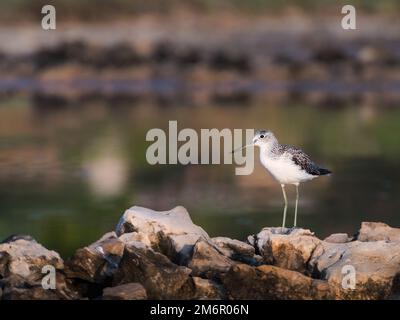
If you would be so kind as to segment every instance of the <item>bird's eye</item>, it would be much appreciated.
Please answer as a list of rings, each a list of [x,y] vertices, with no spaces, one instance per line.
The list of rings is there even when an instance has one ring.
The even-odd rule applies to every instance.
[[[264,135],[260,135],[260,138],[264,138]]]

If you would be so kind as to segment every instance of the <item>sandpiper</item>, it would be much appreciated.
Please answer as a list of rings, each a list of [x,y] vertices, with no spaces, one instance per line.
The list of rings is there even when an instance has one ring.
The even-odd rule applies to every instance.
[[[303,182],[311,180],[322,175],[327,175],[331,173],[329,170],[322,168],[311,160],[301,149],[292,146],[279,144],[277,139],[271,131],[262,129],[263,130],[257,130],[251,144],[242,147],[238,150],[254,145],[260,147],[260,162],[281,185],[285,204],[283,214],[283,219],[282,228],[285,228],[286,215],[288,203],[284,185],[291,184],[296,186],[296,197],[294,221],[294,228],[297,224],[297,212],[299,196],[299,184]]]

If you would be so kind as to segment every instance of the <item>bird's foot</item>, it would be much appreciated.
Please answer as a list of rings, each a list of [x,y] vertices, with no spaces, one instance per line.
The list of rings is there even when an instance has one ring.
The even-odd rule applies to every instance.
[[[288,229],[291,231],[288,233],[291,233],[296,230],[298,229],[302,229],[301,228],[297,226],[294,226]]]
[[[282,227],[281,226],[280,231],[279,233],[283,235],[287,235],[291,233],[291,229],[293,228],[283,227]]]
[[[281,234],[288,235],[292,233],[294,231],[301,228],[298,228],[300,227],[294,226],[292,227],[281,227]]]

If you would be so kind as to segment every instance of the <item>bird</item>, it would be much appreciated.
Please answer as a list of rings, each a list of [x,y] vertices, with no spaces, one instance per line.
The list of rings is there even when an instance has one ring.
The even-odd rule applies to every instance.
[[[284,207],[283,214],[282,229],[285,228],[287,208],[288,203],[285,188],[286,185],[294,185],[296,188],[296,194],[295,211],[293,228],[297,228],[297,216],[299,196],[299,185],[304,182],[312,180],[320,176],[329,175],[333,172],[321,167],[311,160],[307,154],[299,148],[288,145],[280,144],[272,131],[266,129],[256,130],[252,143],[233,151],[241,150],[251,146],[256,146],[260,148],[260,162],[264,167],[281,186],[284,199]]]

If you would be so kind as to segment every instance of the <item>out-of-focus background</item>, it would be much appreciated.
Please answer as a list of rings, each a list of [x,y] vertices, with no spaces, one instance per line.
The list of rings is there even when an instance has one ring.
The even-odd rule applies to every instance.
[[[398,226],[400,222],[400,1],[340,1],[184,0],[51,1],[57,11],[57,28],[54,32],[41,30],[41,7],[48,1],[2,0],[0,6],[0,238],[17,233],[31,234],[47,247],[55,249],[67,256],[76,248],[95,240],[106,231],[112,230],[124,210],[134,204],[165,211],[179,204],[188,208],[194,221],[213,235],[222,235],[241,239],[265,226],[277,226],[281,224],[282,200],[280,188],[257,163],[255,172],[249,176],[234,176],[234,165],[150,166],[145,159],[147,131],[153,127],[167,128],[169,120],[178,120],[178,128],[271,128],[282,142],[300,146],[320,164],[332,170],[335,174],[302,185],[298,224],[313,230],[322,238],[333,232],[356,232],[362,221],[381,221]],[[357,31],[341,29],[342,4],[354,4],[357,10]],[[292,221],[293,205],[288,220]]]

